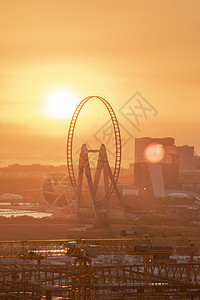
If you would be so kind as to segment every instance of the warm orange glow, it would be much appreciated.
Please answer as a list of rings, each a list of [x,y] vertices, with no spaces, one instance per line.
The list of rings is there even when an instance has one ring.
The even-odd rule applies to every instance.
[[[50,156],[65,160],[66,135],[74,109],[83,98],[92,95],[101,95],[113,106],[120,124],[123,149],[122,160],[125,165],[134,161],[134,139],[128,137],[174,137],[177,145],[195,145],[195,153],[200,154],[200,139],[196,137],[200,127],[199,113],[200,109],[199,68],[200,39],[198,39],[200,26],[200,1],[181,1],[165,1],[156,0],[152,1],[139,0],[111,1],[68,1],[64,0],[56,1],[28,1],[24,0],[12,1],[1,1],[0,18],[0,124],[0,162],[7,159],[11,165],[16,157],[19,163],[25,156],[34,159],[39,156],[38,162]],[[95,146],[95,135],[109,119],[108,113],[94,100],[87,104],[81,112],[76,128],[77,149],[83,141]],[[138,90],[158,113],[154,116],[148,105],[142,110],[139,103],[127,102]],[[120,109],[127,105],[123,115]]]
[[[165,152],[163,145],[161,144],[151,143],[153,144],[148,145],[145,150],[144,153],[144,157],[147,162],[152,163],[157,163],[161,161],[164,158]]]
[[[48,95],[46,101],[45,112],[50,116],[54,118],[62,119],[71,117],[76,107],[75,96],[66,90],[57,90]]]

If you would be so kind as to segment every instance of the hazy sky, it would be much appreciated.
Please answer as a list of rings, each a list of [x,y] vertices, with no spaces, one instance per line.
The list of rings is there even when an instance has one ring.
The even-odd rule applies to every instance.
[[[177,145],[187,144],[195,146],[196,151],[200,154],[200,141],[199,137],[200,121],[200,9],[200,1],[122,0],[99,1],[37,0],[0,0],[0,116],[1,162],[5,157],[16,158],[58,157],[65,158],[66,152],[66,137],[73,106],[88,95],[99,95],[107,99],[113,107],[122,127],[122,136],[129,134],[133,137],[151,136],[155,137],[170,136],[175,137]],[[88,103],[77,130],[77,141],[90,140],[94,133],[92,129],[104,125],[108,118],[105,109],[98,104]],[[138,90],[153,107],[152,111],[148,110],[146,117],[138,109],[140,131],[130,121],[126,117],[126,112],[121,109]],[[56,91],[63,91],[74,96],[69,98],[69,111],[64,119],[55,118],[54,114],[48,114],[47,104],[52,95],[56,95]],[[131,159],[134,142],[134,137],[124,146],[124,159]],[[126,109],[130,109],[130,101]],[[132,101],[137,101],[135,97]]]

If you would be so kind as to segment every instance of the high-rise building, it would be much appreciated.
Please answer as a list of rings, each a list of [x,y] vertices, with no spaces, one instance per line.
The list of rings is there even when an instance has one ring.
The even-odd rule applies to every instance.
[[[170,137],[158,138],[144,137],[142,138],[136,138],[135,141],[135,162],[146,162],[144,155],[145,149],[146,149],[148,145],[153,144],[158,144],[163,145],[165,149],[170,146],[173,146],[175,141],[174,138]]]
[[[194,165],[195,169],[200,170],[200,156],[197,156],[197,154],[194,158]]]
[[[157,191],[161,192],[161,186],[163,191],[163,185],[166,190],[179,189],[180,185],[179,186],[178,175],[178,164],[169,164],[165,163],[159,164],[139,163],[139,162],[134,164],[134,182],[135,186],[139,188],[140,195],[141,194],[146,194],[150,192],[151,192],[155,197],[158,192],[154,192],[158,186]],[[159,176],[159,181],[158,179]]]
[[[136,138],[135,141],[135,162],[146,162],[146,160],[144,156],[145,150],[150,144],[158,144],[163,145],[163,146],[165,150],[165,155],[162,161],[162,163],[179,163],[179,170],[192,170],[195,168],[194,151],[194,146],[190,146],[186,145],[182,146],[176,146],[174,143],[174,138],[171,137],[159,138],[143,137],[145,138]]]
[[[139,188],[140,194],[152,193],[156,197],[163,197],[165,194],[165,189],[175,189],[179,187],[178,178],[178,157],[176,153],[174,142],[174,138],[171,137],[159,138],[144,137],[135,139],[135,158],[134,179],[135,185]],[[168,153],[167,148],[169,147],[174,150]],[[164,149],[163,151],[164,155],[160,155],[161,153],[161,147]],[[162,146],[157,148],[155,145]],[[147,149],[151,150],[147,153]],[[148,156],[153,159],[148,159]],[[159,160],[159,155],[162,158]]]
[[[194,146],[182,145],[184,146],[175,146],[173,138],[157,138],[145,137],[135,139],[135,154],[134,177],[135,185],[140,189],[140,194],[151,193],[156,197],[159,195],[161,196],[164,194],[163,189],[163,185],[165,190],[184,188],[188,187],[192,190],[198,190],[199,186],[196,182],[197,170],[200,169],[200,157],[194,157]],[[159,159],[162,148],[164,155]],[[191,172],[194,173],[188,177]],[[196,170],[196,172],[192,172]]]
[[[194,146],[191,146],[185,145],[183,146],[177,146],[177,153],[179,156],[179,170],[193,170],[194,168]]]
[[[178,146],[172,145],[174,146],[168,146],[166,149],[167,153],[169,153],[173,155],[177,155],[178,156],[179,166],[179,170],[192,170],[195,168],[194,163],[195,165],[194,154],[194,146],[190,146],[186,145],[182,146]]]

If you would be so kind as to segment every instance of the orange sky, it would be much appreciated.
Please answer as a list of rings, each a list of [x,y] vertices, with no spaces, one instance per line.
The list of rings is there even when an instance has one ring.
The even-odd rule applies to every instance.
[[[57,119],[46,114],[44,108],[49,95],[59,89],[69,92],[74,95],[76,104],[88,95],[99,95],[107,99],[113,107],[121,124],[125,130],[122,136],[129,133],[134,137],[150,136],[155,137],[170,136],[175,137],[177,145],[187,144],[195,146],[196,151],[200,155],[200,141],[198,137],[200,126],[199,116],[200,112],[200,61],[199,57],[200,49],[200,1],[196,1],[124,0],[99,1],[95,0],[74,1],[62,0],[30,0],[6,1],[0,0],[0,124],[1,128],[0,135],[1,142],[0,157],[1,163],[6,158],[10,158],[10,164],[17,158],[22,159],[26,158],[37,159],[39,163],[45,157],[65,160],[66,152],[66,137],[70,118],[68,114],[65,119]],[[77,144],[90,140],[97,130],[107,122],[108,116],[104,108],[98,104],[88,103],[87,108],[79,121]],[[154,118],[151,113],[140,119],[140,132],[121,114],[120,109],[137,90],[153,105],[158,112]],[[131,160],[134,143],[133,137],[124,147],[123,159]]]

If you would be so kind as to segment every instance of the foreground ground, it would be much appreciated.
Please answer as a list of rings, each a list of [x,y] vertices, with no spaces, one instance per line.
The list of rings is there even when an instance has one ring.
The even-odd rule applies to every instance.
[[[151,237],[156,240],[160,243],[184,246],[189,246],[200,247],[200,231],[198,227],[187,227],[181,226],[177,227],[171,226],[135,226],[136,234],[132,236],[124,236],[120,235],[120,230],[127,228],[130,230],[130,226],[117,224],[113,224],[106,228],[97,228],[90,224],[86,226],[79,224],[0,224],[0,241],[25,240],[41,240],[60,239],[95,238],[99,239],[104,238],[137,238],[145,233],[149,233]]]

